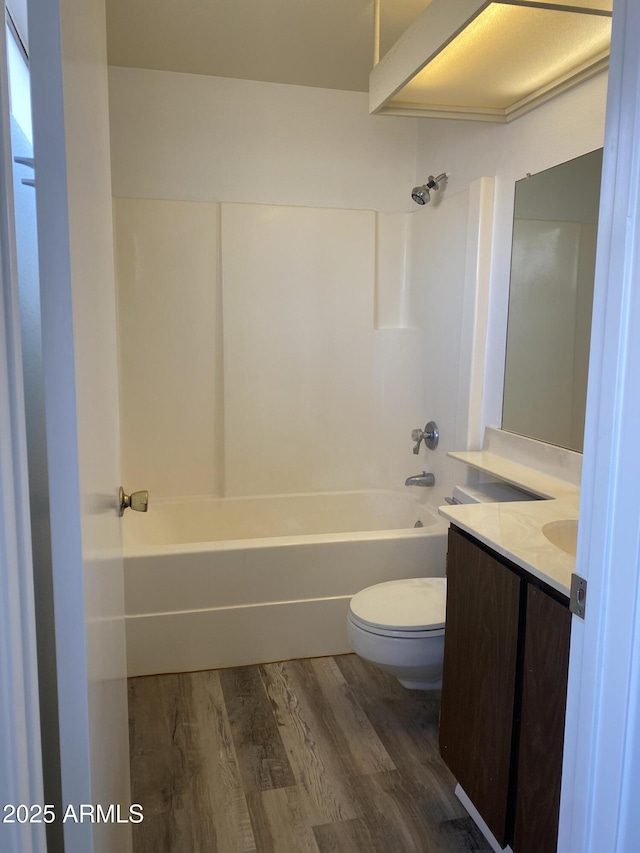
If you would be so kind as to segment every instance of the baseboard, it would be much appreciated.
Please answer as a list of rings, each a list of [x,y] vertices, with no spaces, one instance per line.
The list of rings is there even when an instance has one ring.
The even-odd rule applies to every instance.
[[[474,822],[478,827],[495,853],[513,853],[512,849],[508,846],[504,848],[500,846],[483,819],[472,802],[459,784],[455,787],[455,793],[458,798],[467,811]]]

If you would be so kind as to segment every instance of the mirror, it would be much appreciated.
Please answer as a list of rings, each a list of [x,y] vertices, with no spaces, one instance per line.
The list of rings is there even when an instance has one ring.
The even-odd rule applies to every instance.
[[[595,265],[595,256],[602,162],[602,148],[553,168],[516,182],[502,424],[502,429],[582,452]]]

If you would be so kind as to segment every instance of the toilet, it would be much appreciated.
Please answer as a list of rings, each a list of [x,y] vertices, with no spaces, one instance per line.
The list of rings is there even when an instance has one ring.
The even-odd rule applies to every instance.
[[[392,581],[373,585],[358,592],[351,600],[347,624],[349,638],[354,652],[367,661],[398,678],[401,684],[407,688],[417,690],[440,689],[442,681],[446,602],[446,577],[429,577]],[[529,500],[536,497],[502,482],[490,482],[473,485],[454,486],[450,502],[457,504],[488,503]]]
[[[416,690],[432,690],[441,688],[444,646],[446,598],[446,578],[414,578],[381,583],[364,589],[352,597],[348,617],[348,632],[353,651],[365,660],[396,677],[405,688]]]

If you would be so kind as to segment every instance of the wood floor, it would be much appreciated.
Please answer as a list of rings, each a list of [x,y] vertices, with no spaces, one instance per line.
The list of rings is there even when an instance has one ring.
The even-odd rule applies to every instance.
[[[134,853],[329,853],[357,853],[460,853],[491,850],[452,792],[456,784],[438,754],[437,740],[439,693],[406,691],[397,681],[351,655],[203,672],[135,678],[129,681],[132,801],[144,805],[144,822],[134,827]]]

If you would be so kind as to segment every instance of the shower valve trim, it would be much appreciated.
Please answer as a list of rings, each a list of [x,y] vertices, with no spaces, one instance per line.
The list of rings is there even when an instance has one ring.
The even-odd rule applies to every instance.
[[[423,430],[417,429],[412,430],[411,436],[413,441],[417,442],[413,448],[413,452],[416,456],[419,452],[421,442],[424,441],[426,447],[431,450],[436,450],[439,440],[439,429],[435,421],[429,421]]]

